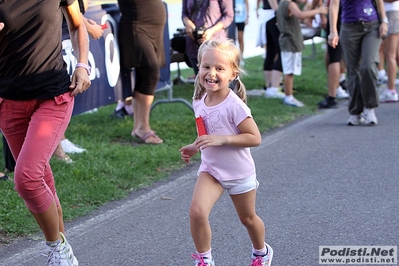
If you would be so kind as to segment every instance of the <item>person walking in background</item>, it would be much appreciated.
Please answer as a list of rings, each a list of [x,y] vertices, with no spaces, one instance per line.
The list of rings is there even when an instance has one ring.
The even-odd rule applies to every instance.
[[[264,6],[268,10],[273,11],[273,15],[271,19],[266,22],[266,56],[263,67],[264,72],[265,84],[265,92],[264,96],[267,98],[284,98],[285,94],[281,91],[280,84],[282,80],[282,65],[280,51],[280,47],[279,40],[280,32],[277,26],[277,22],[275,13],[281,0],[268,0],[264,2]]]
[[[319,108],[331,108],[336,107],[338,103],[337,98],[341,99],[345,99],[349,97],[349,94],[344,90],[340,84],[342,69],[344,67],[344,63],[341,56],[341,45],[339,44],[334,48],[328,45],[326,50],[325,57],[325,61],[327,73],[328,94],[323,101],[318,103]],[[327,16],[326,25],[323,27],[326,32],[326,36],[328,36],[330,32],[330,26],[329,21]],[[313,0],[312,9],[323,4],[321,0]],[[338,31],[339,31],[341,23],[340,15],[342,14],[340,8],[338,17],[337,26]],[[327,8],[329,5],[329,0],[327,3]],[[345,76],[345,72],[343,75]]]
[[[384,54],[387,67],[387,78],[388,76],[387,87],[379,96],[381,102],[398,102],[398,95],[396,91],[397,60],[396,58],[399,45],[399,1],[384,0],[384,6],[387,18],[389,23],[388,28],[388,33],[386,37],[383,41]]]
[[[73,163],[73,161],[66,153],[74,154],[75,153],[82,153],[87,150],[81,147],[80,147],[66,138],[65,133],[53,154],[53,156],[57,159],[67,163]],[[83,16],[83,21],[86,27],[89,36],[95,40],[98,40],[103,34],[103,30],[101,25],[97,24],[94,20],[86,18],[84,15],[88,8],[89,2],[88,0],[78,0],[80,10]],[[66,21],[64,21],[65,25],[64,26],[66,31],[67,29]]]
[[[99,25],[98,23],[91,19],[87,18],[84,16],[83,16],[83,20],[85,24],[87,30],[90,37],[96,40],[100,39],[103,35],[104,30],[102,25]],[[84,15],[88,8],[91,1],[87,0],[78,0],[81,10],[82,14]]]
[[[199,45],[203,42],[212,38],[227,38],[227,33],[226,29],[234,20],[233,0],[210,1],[200,0],[183,0],[182,19],[187,34],[186,41],[186,53],[193,68],[196,76],[198,72],[198,62],[197,57]]]
[[[118,0],[121,16],[118,31],[118,40],[120,51],[120,57],[122,77],[122,82],[128,82],[123,85],[132,89],[131,72],[134,67],[136,76],[133,94],[133,114],[134,126],[131,134],[146,143],[151,144],[160,144],[164,141],[150,128],[150,116],[151,106],[154,100],[154,95],[160,76],[160,67],[166,66],[163,42],[163,34],[166,21],[166,11],[164,3],[160,0],[150,0],[146,1],[136,0]]]
[[[64,133],[70,120],[74,104],[74,96],[85,91],[90,85],[88,60],[89,46],[88,36],[79,9],[78,3],[72,0],[46,2],[30,1],[3,1],[0,6],[0,128],[8,143],[16,163],[14,171],[14,181],[16,190],[40,227],[46,240],[47,256],[47,265],[79,265],[72,249],[66,238],[61,205],[56,191],[54,178],[49,161],[56,147]],[[63,12],[67,20],[75,56],[78,63],[72,75],[68,74],[62,55],[62,45],[61,36]]]
[[[386,16],[382,0],[376,0],[381,10],[377,11],[371,0],[361,0],[357,1],[345,0],[330,0],[329,21],[330,19],[330,33],[328,37],[328,44],[335,49],[340,41],[347,69],[348,81],[348,91],[350,95],[350,99],[348,108],[350,116],[347,122],[348,125],[360,125],[358,124],[374,125],[378,123],[375,111],[379,103],[377,83],[377,67],[379,59],[379,50],[381,43],[381,38],[387,34],[388,26],[388,20]],[[341,27],[339,34],[337,29],[338,13],[340,5],[342,10]],[[380,17],[381,23],[379,21]]]
[[[245,27],[248,23],[249,15],[249,5],[248,0],[236,0],[235,3],[235,22],[237,30],[237,36],[238,44],[241,52],[241,56],[243,59],[244,51],[244,31]],[[242,59],[241,64],[243,65],[246,63]]]
[[[284,87],[285,97],[282,99],[284,104],[296,107],[302,107],[305,105],[293,96],[293,89],[294,75],[300,75],[302,68],[302,50],[304,49],[303,38],[299,19],[303,19],[313,17],[317,14],[327,14],[328,10],[324,5],[312,10],[300,11],[296,0],[282,0],[280,3],[276,13],[280,35],[279,41],[281,52],[281,56],[284,78]],[[302,0],[298,2],[306,2]]]
[[[199,137],[191,144],[185,146],[180,149],[181,157],[185,162],[189,163],[192,156],[201,151],[201,162],[190,208],[190,227],[193,240],[197,251],[193,256],[197,266],[214,266],[215,262],[211,253],[211,230],[209,222],[209,215],[215,203],[222,195],[225,189],[229,193],[242,224],[246,227],[252,243],[252,266],[270,266],[273,255],[273,249],[265,243],[265,229],[263,221],[256,213],[255,209],[256,193],[258,185],[254,162],[250,152],[250,147],[258,146],[261,142],[261,135],[246,103],[246,90],[244,84],[240,81],[239,76],[242,71],[240,67],[240,51],[231,40],[223,40],[213,39],[204,42],[200,47],[198,56],[199,62],[199,72],[195,84],[193,104],[196,119],[202,119],[204,127],[198,127]],[[236,81],[233,89],[228,88],[232,81]]]

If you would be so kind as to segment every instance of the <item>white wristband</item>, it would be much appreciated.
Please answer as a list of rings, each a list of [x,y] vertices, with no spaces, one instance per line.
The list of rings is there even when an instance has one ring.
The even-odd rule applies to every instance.
[[[89,65],[82,63],[77,63],[76,66],[76,68],[81,67],[86,69],[89,76],[90,76],[91,72],[91,67]]]

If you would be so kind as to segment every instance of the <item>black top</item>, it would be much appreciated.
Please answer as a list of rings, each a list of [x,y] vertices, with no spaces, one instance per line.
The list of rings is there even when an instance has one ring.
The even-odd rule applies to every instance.
[[[7,99],[18,100],[43,99],[49,99],[69,91],[70,77],[66,70],[67,66],[63,59],[62,53],[61,34],[61,28],[63,16],[61,6],[71,5],[75,0],[49,1],[31,0],[29,1],[4,1],[0,2],[0,21],[5,23],[5,27],[0,33],[0,97]]]
[[[273,8],[271,7],[268,0],[263,0],[263,9],[265,10],[269,10]],[[277,0],[278,3],[280,3],[280,0]]]

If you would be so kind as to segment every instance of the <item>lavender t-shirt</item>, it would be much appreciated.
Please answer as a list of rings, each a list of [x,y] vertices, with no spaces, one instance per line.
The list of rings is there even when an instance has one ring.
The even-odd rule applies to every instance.
[[[247,178],[255,174],[255,165],[249,148],[238,147],[234,146],[224,145],[222,146],[210,147],[201,151],[201,158],[202,162],[198,172],[207,172],[219,181],[237,180]],[[248,106],[231,90],[225,100],[219,104],[214,106],[207,106],[204,101],[206,94],[199,100],[195,100],[193,104],[196,117],[200,116],[203,118],[208,135],[233,135],[240,134],[238,126],[243,120],[251,116],[251,112]]]
[[[377,12],[372,3],[372,0],[341,0],[342,14],[341,19],[342,17],[342,23],[352,23],[357,22],[361,20],[365,22],[369,22],[378,20],[378,16]]]

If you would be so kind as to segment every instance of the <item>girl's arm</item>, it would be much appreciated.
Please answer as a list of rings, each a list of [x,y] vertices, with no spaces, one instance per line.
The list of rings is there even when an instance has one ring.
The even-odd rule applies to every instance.
[[[192,144],[187,145],[181,148],[180,147],[181,158],[187,163],[191,162],[190,161],[190,158],[196,154],[199,150],[195,144],[196,143],[192,143]]]
[[[68,24],[69,31],[71,40],[75,55],[77,59],[78,63],[88,66],[89,40],[87,31],[83,21],[83,16],[80,11],[79,6],[76,0],[72,5],[63,7],[64,15]],[[91,84],[88,73],[89,72],[86,68],[82,67],[76,67],[74,72],[72,76],[70,88],[73,90],[71,94],[73,96],[77,94],[85,91]]]
[[[262,140],[261,135],[257,126],[255,122],[252,117],[248,117],[242,121],[238,126],[241,133],[236,135],[204,135],[198,138],[195,142],[196,147],[201,149],[205,149],[208,147],[227,145],[239,147],[252,147],[260,145]]]
[[[304,19],[306,18],[313,17],[317,14],[327,14],[328,12],[328,8],[325,6],[321,6],[315,9],[311,10],[303,10],[305,11],[300,10],[300,9],[296,3],[292,2],[288,5],[288,8],[291,13],[291,14],[300,19]]]

